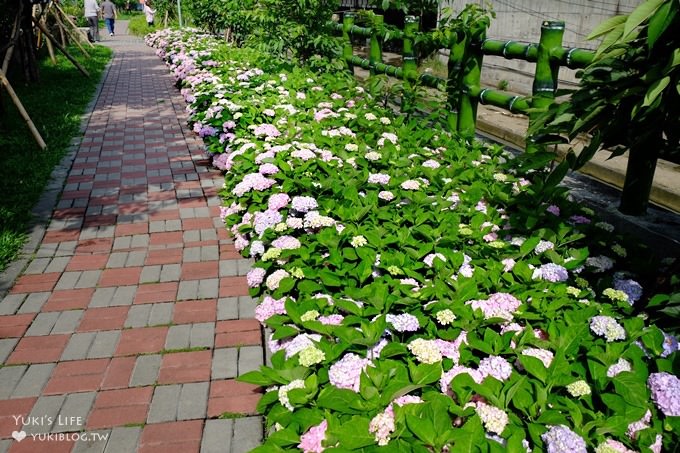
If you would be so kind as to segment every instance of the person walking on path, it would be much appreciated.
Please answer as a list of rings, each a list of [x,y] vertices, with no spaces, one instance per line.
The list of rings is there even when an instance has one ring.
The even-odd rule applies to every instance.
[[[90,36],[91,41],[100,41],[98,20],[100,8],[96,0],[84,0],[84,15],[87,20],[89,26],[89,30]]]
[[[147,0],[144,4],[143,12],[145,14],[148,26],[150,27],[154,26],[154,18],[156,11],[156,10],[151,8],[149,1]]]
[[[102,14],[104,18],[110,36],[114,36],[115,19],[117,19],[117,12],[115,4],[110,0],[104,0],[101,6]]]

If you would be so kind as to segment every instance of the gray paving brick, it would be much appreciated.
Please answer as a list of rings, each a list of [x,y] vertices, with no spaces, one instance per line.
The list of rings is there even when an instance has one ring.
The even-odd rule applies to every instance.
[[[147,419],[147,423],[157,423],[177,420],[177,415],[182,386],[178,384],[166,385],[155,387],[154,392]]]
[[[151,266],[143,266],[140,277],[140,284],[147,283],[152,283],[159,282],[161,278],[161,271],[162,265],[155,265]]]
[[[171,326],[169,330],[166,338],[165,349],[168,350],[183,349],[188,348],[190,344],[191,326],[190,324]]]
[[[94,293],[90,302],[89,307],[109,307],[112,300],[115,292],[115,287],[107,287],[105,288],[97,288]]]
[[[130,381],[130,386],[143,386],[155,384],[158,375],[161,363],[161,354],[154,354],[150,355],[139,356],[136,361]]]
[[[133,305],[128,312],[127,318],[124,325],[125,328],[146,327],[149,319],[149,314],[152,308],[151,304],[143,304],[141,305]]]
[[[179,404],[177,410],[177,420],[182,420],[201,419],[206,417],[207,409],[209,382],[202,382],[198,383],[191,383],[183,384],[181,390],[181,394],[179,398]]]
[[[257,301],[249,296],[238,296],[239,315],[238,318],[241,319],[251,319],[255,317],[255,309],[257,305]]]
[[[77,432],[84,429],[87,416],[96,396],[96,392],[84,392],[66,395],[66,399],[63,403],[56,420],[52,428],[52,432]]]
[[[225,277],[234,276],[238,275],[238,267],[237,260],[221,260],[219,263],[219,277]]]
[[[46,272],[46,269],[49,264],[51,260],[50,258],[37,258],[31,261],[31,262],[24,272],[26,274],[41,274]]]
[[[57,334],[72,333],[75,331],[79,324],[83,314],[83,310],[69,310],[61,312],[60,313],[59,317],[56,321],[52,329],[51,334]]]
[[[200,242],[201,238],[199,230],[188,230],[183,232],[183,242],[186,243]]]
[[[199,230],[200,234],[200,241],[213,241],[217,240],[217,232],[216,230],[211,228],[212,229],[203,229]]]
[[[32,409],[28,417],[25,421],[31,423],[25,423],[23,429],[28,434],[49,433],[57,419],[57,416],[65,399],[65,395],[59,395],[57,396],[43,396],[39,397]]]
[[[12,444],[16,442],[12,439],[2,439],[4,440],[0,440],[0,453],[7,453]]]
[[[91,301],[89,307],[104,307],[117,306],[132,305],[137,288],[136,286],[121,286],[119,287],[115,287],[97,288],[95,291]]]
[[[216,244],[215,246],[201,246],[201,261],[212,261],[219,260],[219,248]]]
[[[200,262],[201,258],[201,251],[200,247],[188,247],[183,250],[183,262]]]
[[[245,453],[253,449],[262,443],[264,427],[262,417],[246,417],[244,418],[234,419],[233,436],[231,453]]]
[[[59,279],[55,286],[56,291],[57,290],[71,289],[75,288],[78,281],[82,272],[78,271],[73,271],[69,272],[64,272]]]
[[[39,396],[42,390],[49,379],[55,366],[54,362],[45,364],[34,364],[29,366],[12,392],[12,398],[17,398]]]
[[[17,313],[36,313],[40,311],[42,307],[48,299],[51,294],[50,292],[41,292],[39,293],[35,293],[29,294],[19,309]]]
[[[51,257],[55,255],[57,248],[58,250],[59,243],[50,243],[48,244],[42,244],[36,253],[36,257]]]
[[[132,242],[132,236],[123,236],[119,237],[115,237],[112,248],[114,250],[130,249]],[[131,221],[126,219],[127,215],[122,215],[118,217],[122,222]]]
[[[237,362],[238,358],[238,348],[222,348],[214,350],[213,355],[211,374],[211,380],[222,379],[228,379],[236,377],[238,374]]]
[[[151,309],[148,320],[148,326],[162,325],[170,323],[172,319],[172,315],[174,304],[172,303],[161,303],[157,304],[152,304]]]
[[[238,319],[239,315],[238,304],[238,297],[227,297],[218,299],[217,310],[217,320],[227,320]]]
[[[120,268],[124,267],[127,259],[127,252],[113,252],[109,257],[106,266],[108,268]]]
[[[137,234],[139,235],[134,235],[132,236],[131,247],[134,248],[139,248],[148,247],[149,243],[149,235],[147,234]],[[142,220],[136,220],[139,221],[146,221],[146,218]],[[146,214],[143,215],[146,216]]]
[[[67,345],[61,356],[61,361],[70,360],[78,360],[85,359],[97,333],[95,332],[87,332],[85,333],[77,333],[71,336]]]
[[[180,264],[164,264],[162,268],[160,276],[160,281],[163,282],[179,281],[181,274],[181,268]]]
[[[219,278],[213,278],[211,279],[206,279],[198,280],[198,289],[196,299],[217,298],[219,294]]]
[[[25,333],[26,336],[30,336],[47,335],[51,332],[60,315],[60,312],[46,312],[44,313],[39,313],[34,319],[32,323]]]
[[[97,358],[105,358],[112,357],[120,337],[120,331],[104,331],[102,332],[97,332],[95,337],[89,350],[87,356],[88,359]]]
[[[94,431],[88,431],[81,436],[76,443],[71,453],[103,453],[107,445],[111,430],[98,430]],[[133,452],[134,450],[128,450]]]
[[[254,261],[250,259],[240,259],[235,262],[237,262],[238,270],[238,275],[241,276],[247,275],[248,271],[252,268]]]
[[[135,451],[140,437],[142,428],[140,427],[119,427],[111,430],[111,433],[106,446],[104,453],[126,453]]]
[[[7,339],[0,339],[0,363],[4,363],[7,358],[13,350],[19,339],[17,338],[11,338]]]
[[[215,324],[211,322],[207,323],[199,323],[191,324],[191,329],[189,341],[189,347],[193,348],[200,347],[207,347],[212,348],[214,344],[215,332]]]
[[[26,294],[8,294],[0,303],[0,315],[11,315],[15,314],[26,298]]]
[[[234,426],[234,419],[213,419],[211,420],[206,420],[201,443],[201,453],[215,453],[232,452],[232,438]]]
[[[9,366],[0,368],[0,381],[3,385],[0,385],[0,400],[9,399],[17,385],[20,381],[28,366],[24,365],[19,366]]]
[[[84,271],[78,280],[75,287],[78,288],[93,288],[97,286],[97,283],[101,275],[102,270],[87,270],[89,271]]]
[[[180,281],[179,285],[177,297],[178,300],[191,300],[198,299],[199,285],[199,280],[193,280],[191,281]]]
[[[135,250],[128,253],[126,265],[128,267],[137,267],[143,265],[146,257],[146,251]]]
[[[261,346],[245,346],[239,348],[238,359],[238,374],[242,375],[248,372],[256,370],[263,364],[263,350]]]

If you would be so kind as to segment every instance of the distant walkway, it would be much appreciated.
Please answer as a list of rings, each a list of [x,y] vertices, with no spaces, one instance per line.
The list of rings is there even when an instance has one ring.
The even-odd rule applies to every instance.
[[[118,21],[115,38],[102,31],[103,44],[114,48],[115,54],[61,196],[36,255],[0,305],[0,445],[0,453],[11,452],[243,452],[260,444],[262,433],[262,418],[252,416],[260,396],[252,385],[236,382],[234,378],[263,364],[262,335],[244,277],[250,264],[236,252],[219,217],[221,174],[209,168],[200,142],[186,126],[185,105],[165,65],[140,39],[126,35],[126,22]]]

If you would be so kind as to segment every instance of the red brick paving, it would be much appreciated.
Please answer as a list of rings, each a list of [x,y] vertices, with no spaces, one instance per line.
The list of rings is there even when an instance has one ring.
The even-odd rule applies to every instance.
[[[140,328],[123,330],[114,356],[137,355],[147,353],[154,353],[163,350],[167,333],[169,328],[167,327],[150,327],[146,328]]]
[[[78,332],[95,331],[121,330],[127,318],[129,307],[125,306],[119,306],[117,307],[105,307],[91,308],[86,311],[77,329]]]
[[[199,420],[192,420],[190,421],[184,421],[154,424],[145,426],[141,436],[138,453],[157,453],[180,452],[184,453],[199,452],[203,429],[203,421]]]
[[[255,385],[234,380],[220,380],[211,382],[208,404],[208,417],[218,417],[225,413],[255,414],[257,403],[261,397],[262,388]]]
[[[91,183],[91,189],[65,191],[52,218],[72,221],[72,227],[56,230],[56,223],[45,234],[41,243],[62,262],[69,258],[65,272],[101,271],[95,287],[54,290],[64,272],[54,272],[19,276],[11,290],[12,297],[32,296],[34,305],[42,297],[33,293],[49,293],[40,311],[44,313],[83,309],[82,319],[75,328],[78,338],[69,333],[25,337],[25,333],[38,314],[30,313],[0,315],[0,338],[10,338],[6,344],[14,345],[3,365],[53,363],[50,378],[35,397],[0,399],[0,439],[8,439],[12,431],[19,429],[10,415],[28,415],[39,397],[96,392],[95,402],[86,417],[85,429],[145,424],[155,385],[197,382],[210,383],[208,410],[210,418],[226,413],[253,414],[261,393],[258,387],[229,380],[211,381],[213,348],[197,351],[167,353],[155,358],[143,355],[163,353],[169,326],[124,328],[129,317],[137,326],[161,313],[172,313],[171,324],[216,323],[215,348],[261,344],[261,328],[255,320],[217,321],[217,300],[177,301],[179,281],[139,285],[142,266],[179,265],[182,280],[218,278],[219,261],[184,262],[186,247],[219,246],[219,260],[240,259],[225,228],[217,227],[217,239],[187,243],[183,232],[213,230],[221,212],[214,199],[219,189],[204,183],[213,178],[221,184],[223,177],[219,171],[206,170],[202,144],[187,131],[185,107],[169,73],[147,47],[135,55],[117,51],[67,180],[69,184]],[[145,425],[134,452],[199,452],[205,420]],[[69,340],[85,341],[95,332],[120,332],[112,357],[60,361]],[[45,441],[37,444],[26,438],[23,442],[10,441],[8,452],[72,452],[75,442]],[[135,267],[106,269],[112,252],[126,252],[133,248],[143,253],[144,262],[138,261]],[[219,298],[249,294],[244,277],[220,278]],[[81,239],[81,229],[75,227],[80,221],[83,227],[113,226],[113,236]],[[181,220],[182,231],[149,233],[152,221]],[[184,208],[208,208],[206,217],[188,217]],[[196,197],[177,199],[177,190],[200,189]],[[137,111],[149,111],[144,120],[144,133],[139,132],[140,122]],[[172,310],[145,304],[172,303]],[[67,285],[78,275],[72,274],[60,281]],[[128,303],[134,290],[134,305],[114,306],[118,303]],[[152,83],[140,94],[142,79]],[[142,367],[159,366],[159,371],[144,371]],[[164,210],[162,201],[178,201]],[[173,95],[173,102],[158,102]],[[196,249],[186,255],[195,258]],[[92,274],[88,276],[92,286],[95,282]],[[170,167],[181,161],[182,168]],[[166,136],[167,143],[155,141]],[[98,307],[90,307],[95,297]],[[160,192],[157,184],[167,185]],[[85,444],[78,442],[79,452]],[[136,178],[123,185],[125,179]]]
[[[217,301],[214,299],[204,299],[206,300],[178,302],[175,305],[173,315],[173,322],[176,324],[196,323],[207,322],[213,322],[216,320],[217,312]]]
[[[164,355],[162,359],[158,380],[158,384],[170,384],[207,381],[210,380],[212,357],[212,351],[211,350],[201,351],[170,353]]]
[[[32,313],[30,314],[26,314],[6,316],[0,316],[0,339],[2,338],[21,337],[28,328],[33,319],[36,315]]]
[[[86,425],[87,429],[94,429],[144,423],[146,419],[150,402],[153,392],[153,387],[141,387],[137,388],[132,388],[102,391],[98,393],[91,412],[88,418]]]
[[[104,378],[110,363],[110,359],[95,359],[91,360],[81,360],[62,362],[57,364],[52,373],[51,377],[46,386],[43,393],[49,395],[70,393],[91,391],[95,391],[99,389]]]
[[[62,335],[53,335],[30,337],[23,337],[19,342],[5,363],[9,364],[34,363],[46,363],[58,361],[70,337],[67,333]]]
[[[29,434],[25,439],[20,442],[13,442],[7,453],[33,453],[45,451],[51,453],[66,453],[71,452],[76,441],[72,438],[68,438],[64,437],[63,439],[56,438],[52,439],[46,439],[38,437],[34,439]]]
[[[171,302],[175,301],[179,284],[176,282],[166,282],[168,283],[145,284],[138,287],[133,304],[157,303],[162,302]]]
[[[90,303],[95,290],[94,288],[82,288],[80,289],[56,290],[52,293],[43,307],[41,311],[61,311],[66,310],[86,308]]]

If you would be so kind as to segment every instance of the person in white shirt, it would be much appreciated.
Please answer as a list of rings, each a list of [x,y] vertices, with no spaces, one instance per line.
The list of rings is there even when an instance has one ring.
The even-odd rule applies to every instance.
[[[95,41],[100,41],[99,34],[99,26],[98,22],[99,12],[100,8],[96,0],[84,0],[84,15],[87,20],[89,27],[90,40]]]
[[[147,23],[149,27],[153,26],[154,24],[154,18],[156,11],[156,10],[151,8],[150,3],[148,0],[144,2],[144,4],[143,11],[146,17]]]

